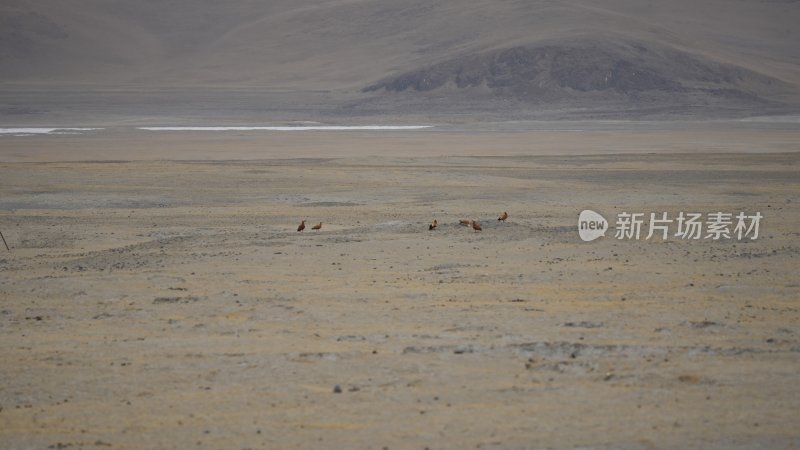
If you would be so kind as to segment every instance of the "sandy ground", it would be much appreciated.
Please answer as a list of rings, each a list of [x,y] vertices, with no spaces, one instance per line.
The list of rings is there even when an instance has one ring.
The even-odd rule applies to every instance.
[[[374,135],[242,136],[132,138],[52,136],[0,139],[0,228],[12,250],[0,253],[0,448],[374,448],[797,448],[800,444],[800,316],[799,251],[800,158],[797,132],[745,133],[656,132],[618,136],[555,132],[536,142],[527,134],[496,140],[498,157],[473,156],[492,153],[492,136],[431,134],[381,140]],[[611,217],[622,211],[659,212],[759,211],[764,215],[759,240],[616,240],[610,235],[588,244],[577,239],[577,214],[586,207]],[[300,219],[324,223],[321,231],[294,231]],[[482,222],[481,234],[456,224],[461,217]],[[247,161],[259,147],[270,157],[304,157]],[[216,156],[232,161],[177,161]],[[128,162],[68,162],[75,160],[118,159]],[[505,224],[495,219],[504,209],[511,215]],[[426,230],[433,217],[441,223],[437,231]],[[428,145],[428,153],[399,151]],[[559,146],[570,156],[547,156]],[[526,148],[542,153],[520,157]]]

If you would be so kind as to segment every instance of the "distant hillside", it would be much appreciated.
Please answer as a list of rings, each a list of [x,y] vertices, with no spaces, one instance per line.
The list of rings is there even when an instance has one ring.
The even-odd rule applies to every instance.
[[[781,105],[775,98],[794,88],[790,83],[730,64],[723,64],[668,47],[632,42],[617,42],[607,39],[584,39],[526,47],[522,46],[459,56],[434,65],[392,76],[364,88],[364,92],[386,91],[392,93],[425,92],[454,97],[485,95],[498,100],[506,99],[541,105],[556,102],[571,101],[575,104],[594,104],[618,101],[643,107],[649,105],[669,106],[673,108],[707,106],[734,108],[755,108]]]
[[[800,74],[800,2],[785,0],[677,0],[666,2],[631,0],[270,0],[238,0],[230,3],[213,0],[4,0],[0,6],[0,87],[21,85],[44,89],[55,86],[90,87],[94,89],[206,88],[287,91],[331,91],[331,100],[350,108],[375,112],[409,102],[465,104],[480,107],[482,101],[496,101],[536,105],[600,105],[610,102],[697,107],[772,108],[778,105],[796,105]]]

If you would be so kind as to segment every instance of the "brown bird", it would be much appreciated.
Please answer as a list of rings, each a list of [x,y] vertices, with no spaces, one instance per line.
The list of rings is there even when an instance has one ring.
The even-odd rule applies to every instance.
[[[459,221],[460,225],[469,226],[472,224],[472,220],[468,219],[462,219]]]
[[[503,212],[498,219],[500,221],[504,221],[508,218],[508,214],[507,212]]]
[[[437,228],[438,224],[438,222],[435,218],[432,223],[429,226],[429,230],[433,230]]]
[[[300,224],[297,229],[298,232],[300,232],[304,230],[305,228],[305,220],[302,220]]]
[[[322,222],[318,223],[318,224],[313,226],[312,229],[313,230],[320,230],[322,226]]]
[[[472,227],[475,232],[482,231],[482,227],[481,226],[478,222],[474,221],[472,221]]]

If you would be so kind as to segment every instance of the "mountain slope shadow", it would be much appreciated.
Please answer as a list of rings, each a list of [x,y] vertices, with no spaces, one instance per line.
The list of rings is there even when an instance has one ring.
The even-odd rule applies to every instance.
[[[426,67],[394,75],[367,86],[362,91],[392,95],[411,94],[424,99],[424,94],[457,98],[482,96],[488,100],[514,100],[522,103],[542,105],[569,102],[576,104],[597,105],[617,103],[632,105],[659,105],[684,108],[695,107],[762,108],[779,106],[778,97],[783,93],[795,91],[795,87],[780,80],[737,66],[720,63],[673,48],[630,41],[611,41],[586,38],[563,43],[548,43],[531,46],[519,46],[463,55]]]

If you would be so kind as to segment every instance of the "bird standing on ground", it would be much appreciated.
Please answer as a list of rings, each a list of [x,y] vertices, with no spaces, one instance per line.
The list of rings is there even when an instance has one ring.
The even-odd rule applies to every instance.
[[[438,224],[438,222],[435,218],[432,223],[429,226],[429,230],[433,230],[437,228]]]
[[[313,226],[312,229],[313,230],[320,230],[322,226],[322,222],[317,223],[319,224]]]
[[[470,226],[472,224],[472,220],[468,219],[462,219],[459,221],[460,225],[466,226]]]
[[[475,232],[482,231],[482,229],[481,225],[477,222],[473,220],[472,223],[472,227]]]
[[[498,218],[498,221],[504,221],[508,218],[508,214],[507,212],[503,212]]]
[[[305,220],[302,220],[300,224],[297,229],[298,232],[300,232],[304,230],[305,228]]]

